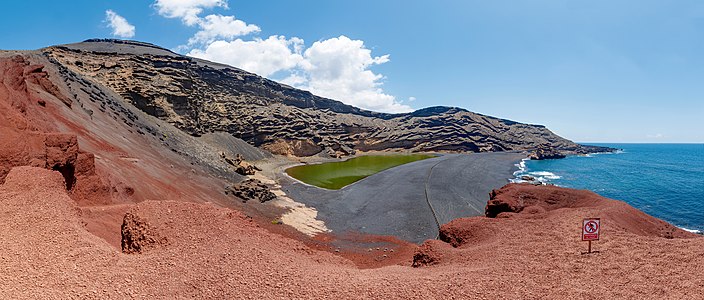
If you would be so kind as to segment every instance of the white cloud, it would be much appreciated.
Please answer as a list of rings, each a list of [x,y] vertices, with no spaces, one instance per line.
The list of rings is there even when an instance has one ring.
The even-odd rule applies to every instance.
[[[410,102],[414,102],[413,101],[417,100],[416,97],[411,96],[411,97],[408,98],[409,103]]]
[[[412,110],[410,106],[403,104],[393,96],[385,93],[382,88],[384,76],[373,72],[370,68],[390,61],[388,55],[372,56],[372,51],[366,48],[363,41],[351,39],[345,36],[318,41],[306,49],[303,40],[296,37],[288,38],[278,35],[272,35],[265,39],[259,38],[244,39],[240,37],[261,31],[257,25],[247,23],[232,16],[210,14],[203,18],[199,16],[206,8],[227,7],[227,0],[156,0],[154,6],[160,15],[170,18],[180,18],[187,26],[197,26],[201,29],[188,40],[188,44],[176,49],[189,50],[187,55],[230,65],[267,77],[280,80],[284,83],[299,88],[308,90],[314,94],[341,101],[348,104],[371,110],[386,112],[407,112]]]
[[[210,43],[219,38],[230,40],[236,37],[241,36],[261,31],[259,27],[252,24],[248,24],[243,21],[237,19],[233,16],[212,15],[208,15],[204,19],[200,19],[196,22],[201,29],[187,42],[191,45],[198,43]]]
[[[294,68],[303,61],[302,55],[295,51],[303,45],[303,40],[296,38],[287,39],[285,36],[271,36],[264,40],[257,38],[250,41],[245,41],[241,39],[237,39],[229,42],[225,41],[216,41],[211,43],[204,49],[193,49],[187,55],[217,62],[228,64],[266,77],[283,70],[288,70]]]
[[[135,26],[131,25],[125,18],[117,14],[111,10],[106,10],[106,17],[105,21],[112,30],[112,34],[119,37],[126,38],[132,38],[135,34]]]
[[[159,14],[168,18],[180,18],[187,26],[192,26],[198,23],[200,19],[198,15],[202,13],[204,8],[213,8],[218,7],[227,8],[227,0],[156,0],[154,6]]]
[[[372,56],[371,51],[365,47],[363,41],[350,39],[344,35],[339,37],[316,42],[304,52],[305,63],[301,64],[301,68],[305,71],[308,80],[306,84],[300,84],[299,87],[310,90],[314,94],[342,101],[348,104],[376,111],[393,112],[407,112],[413,110],[408,106],[403,104],[396,100],[394,96],[385,93],[381,88],[383,76],[368,69],[374,65],[382,64],[390,61],[389,55],[377,56]]]

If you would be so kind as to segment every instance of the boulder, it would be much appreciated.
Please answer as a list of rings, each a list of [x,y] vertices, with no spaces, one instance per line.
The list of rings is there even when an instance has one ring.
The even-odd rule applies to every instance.
[[[561,152],[560,151],[553,148],[545,147],[541,147],[532,152],[529,156],[530,159],[534,160],[557,159],[561,159],[566,157],[566,155]]]
[[[258,167],[245,161],[243,157],[239,154],[236,154],[236,158],[232,158],[228,156],[223,152],[221,152],[220,156],[227,163],[235,168],[235,172],[241,175],[254,175],[258,171],[262,171]]]
[[[243,161],[241,161],[236,167],[235,172],[241,175],[254,175],[258,169],[257,167],[247,162]]]
[[[244,202],[255,200],[262,203],[275,199],[276,195],[270,191],[268,187],[260,181],[256,179],[248,179],[244,181],[227,187],[226,186],[225,194],[235,196],[239,198]]]
[[[529,181],[531,182],[536,180],[536,178],[532,176],[526,175],[524,175],[519,178],[524,181]]]

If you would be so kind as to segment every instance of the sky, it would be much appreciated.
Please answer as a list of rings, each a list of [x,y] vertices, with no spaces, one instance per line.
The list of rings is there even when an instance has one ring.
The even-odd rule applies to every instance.
[[[480,113],[526,123],[542,124],[561,136],[580,142],[679,142],[704,143],[704,0],[663,1],[576,1],[366,0],[345,1],[311,0],[249,1],[217,0],[41,1],[3,1],[0,5],[0,49],[24,50],[80,41],[91,38],[123,38],[153,43],[179,53],[229,64],[314,93],[367,109],[386,112],[404,112],[430,106],[456,106]]]

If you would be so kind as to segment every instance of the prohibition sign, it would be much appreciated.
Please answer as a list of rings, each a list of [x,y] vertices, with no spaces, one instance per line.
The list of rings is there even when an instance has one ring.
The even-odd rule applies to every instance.
[[[585,226],[585,232],[589,233],[593,233],[597,232],[599,226],[594,220],[587,222]]]
[[[582,233],[582,240],[585,241],[599,240],[600,228],[600,218],[589,218],[583,220]]]

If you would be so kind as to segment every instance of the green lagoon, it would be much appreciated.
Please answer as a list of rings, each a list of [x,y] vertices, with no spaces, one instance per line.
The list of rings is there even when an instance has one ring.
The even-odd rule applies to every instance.
[[[436,155],[424,154],[409,154],[405,155],[397,154],[392,155],[378,155],[362,156],[339,162],[305,165],[288,168],[286,171],[288,175],[305,183],[323,188],[336,190],[379,172],[397,166],[412,162],[434,157]]]

